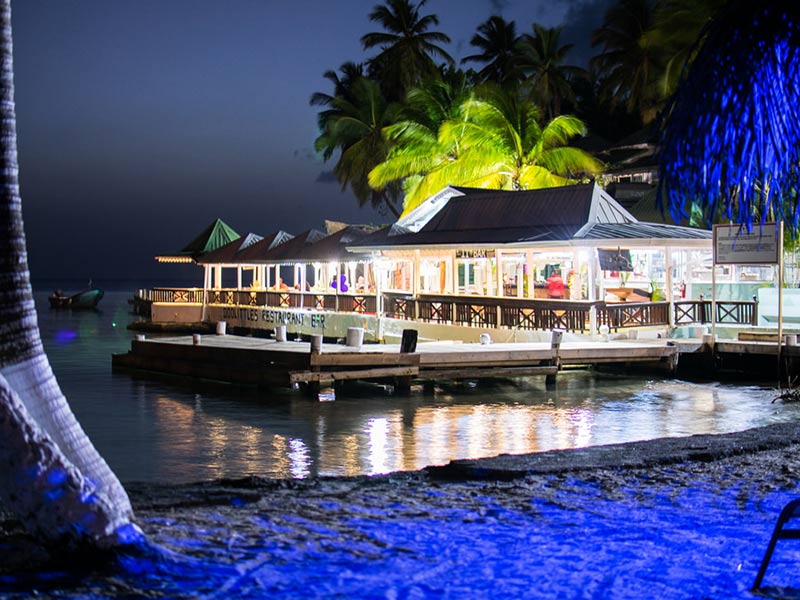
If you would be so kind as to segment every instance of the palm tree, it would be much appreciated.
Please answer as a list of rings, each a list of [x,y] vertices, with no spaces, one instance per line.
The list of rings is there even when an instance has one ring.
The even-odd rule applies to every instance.
[[[706,30],[701,46],[666,110],[661,142],[660,199],[669,206],[674,216],[683,216],[687,198],[703,208],[708,223],[720,216],[745,225],[748,229],[767,220],[784,220],[792,237],[797,237],[800,226],[800,107],[800,41],[797,34],[797,4],[792,0],[764,0],[758,3],[735,0],[718,13]]]
[[[410,91],[397,122],[384,128],[383,134],[392,149],[386,160],[376,166],[369,174],[369,183],[376,190],[402,181],[406,193],[418,185],[421,179],[420,173],[428,173],[442,161],[451,160],[457,155],[457,147],[451,144],[452,140],[439,140],[439,130],[446,121],[457,118],[462,105],[473,93],[464,71],[448,70],[443,72],[441,79],[427,81]]]
[[[420,10],[425,4],[425,0],[421,0],[414,7],[409,0],[387,0],[385,5],[377,5],[369,15],[370,20],[381,25],[385,31],[365,34],[361,39],[364,49],[379,48],[379,53],[369,61],[370,75],[382,83],[386,97],[399,102],[404,96],[406,92],[425,78],[437,76],[438,71],[434,56],[444,60],[449,64],[454,64],[453,58],[438,44],[450,43],[450,38],[442,32],[428,30],[440,23],[435,14],[420,15]]]
[[[661,93],[664,98],[669,98],[676,90],[684,65],[691,62],[694,53],[700,46],[702,41],[701,36],[704,29],[725,5],[728,0],[663,0],[656,5],[655,20],[655,31],[666,57],[665,70],[661,85]]]
[[[333,170],[344,191],[349,186],[362,206],[369,203],[376,207],[384,207],[397,216],[400,212],[396,204],[399,196],[399,187],[391,186],[381,190],[371,189],[367,177],[369,172],[387,156],[388,144],[382,134],[382,129],[393,122],[398,106],[386,101],[377,82],[360,76],[354,81],[347,94],[334,97],[329,101],[329,108],[319,114],[318,119],[322,132],[315,142],[315,148],[328,160],[338,151],[338,158]]]
[[[507,22],[500,16],[495,15],[490,17],[478,27],[477,33],[472,37],[470,44],[480,50],[480,53],[467,56],[462,59],[462,63],[475,62],[485,64],[476,75],[481,82],[487,82],[504,83],[510,81],[518,81],[519,75],[516,67],[517,57],[517,45],[520,39],[516,32],[515,21]]]
[[[351,89],[356,80],[364,76],[364,70],[362,64],[349,61],[342,64],[339,69],[341,76],[336,71],[328,70],[322,76],[334,85],[333,95],[322,92],[315,92],[311,97],[309,103],[313,106],[323,106],[330,107],[336,97],[349,98]]]
[[[4,505],[15,513],[22,523],[43,540],[61,544],[84,544],[105,548],[142,540],[142,534],[134,524],[130,501],[119,481],[85,435],[58,386],[41,343],[30,281],[18,181],[12,54],[11,13],[10,0],[0,0],[0,24],[2,31],[1,117],[2,121],[2,199],[0,203],[0,463],[0,497]]]
[[[516,92],[496,86],[486,86],[474,97],[469,98],[460,105],[456,118],[444,121],[437,135],[439,155],[413,157],[417,149],[424,152],[431,148],[399,145],[389,154],[389,160],[371,173],[371,184],[380,186],[406,177],[404,212],[410,211],[427,198],[450,184],[491,189],[521,190],[566,185],[581,177],[598,173],[602,167],[598,161],[580,149],[566,146],[571,138],[587,133],[584,124],[574,116],[558,116],[541,127],[539,109]],[[418,158],[416,173],[411,171],[412,158]]]
[[[654,30],[654,16],[650,0],[621,0],[606,13],[602,26],[593,33],[592,46],[602,45],[602,52],[591,60],[591,64],[601,81],[601,92],[604,100],[613,106],[624,105],[629,113],[638,115],[645,124],[652,122],[663,104],[663,96],[659,86],[664,70],[664,58],[657,34]]]
[[[523,35],[517,47],[519,54],[519,68],[528,78],[526,83],[531,90],[534,101],[544,109],[544,116],[549,119],[562,114],[564,105],[574,108],[576,103],[575,93],[572,84],[576,79],[587,76],[586,70],[577,67],[564,64],[566,57],[572,48],[573,44],[560,45],[560,37],[563,27],[547,28],[535,23],[532,26],[533,34]]]

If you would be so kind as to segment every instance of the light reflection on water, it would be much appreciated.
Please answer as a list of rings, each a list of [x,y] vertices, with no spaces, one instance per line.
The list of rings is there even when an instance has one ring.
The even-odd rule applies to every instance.
[[[85,430],[124,481],[182,482],[251,475],[301,478],[320,475],[354,475],[418,469],[460,458],[473,458],[674,436],[735,431],[798,417],[800,406],[771,404],[775,389],[750,386],[696,384],[678,381],[592,374],[584,371],[562,373],[555,390],[545,390],[543,378],[486,386],[438,386],[432,395],[417,391],[408,398],[393,397],[379,390],[360,391],[356,396],[324,402],[313,401],[289,390],[268,396],[226,386],[180,385],[150,377],[111,372],[111,354],[128,350],[133,333],[124,327],[136,317],[128,313],[129,292],[107,291],[98,312],[53,311],[47,307],[46,291],[35,293],[44,342],[59,380]]]

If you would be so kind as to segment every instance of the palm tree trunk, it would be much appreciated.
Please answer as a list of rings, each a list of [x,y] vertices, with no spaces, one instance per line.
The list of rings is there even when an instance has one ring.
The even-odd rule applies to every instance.
[[[0,73],[0,223],[0,435],[0,496],[31,530],[46,539],[79,541],[108,546],[122,541],[120,537],[138,531],[132,524],[132,509],[124,488],[82,430],[57,384],[41,342],[30,281],[19,190],[14,96],[10,0],[0,0],[0,51],[2,62]]]

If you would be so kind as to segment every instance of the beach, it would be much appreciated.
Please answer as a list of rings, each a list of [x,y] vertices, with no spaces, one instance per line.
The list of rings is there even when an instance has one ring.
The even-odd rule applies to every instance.
[[[380,476],[273,480],[249,478],[180,485],[134,484],[128,487],[141,524],[152,540],[203,566],[188,568],[180,563],[145,567],[151,571],[146,579],[117,568],[89,574],[65,587],[42,581],[39,587],[54,597],[87,598],[127,595],[132,597],[475,598],[713,598],[750,597],[750,589],[780,508],[798,494],[800,425],[783,423],[732,434],[697,436],[452,463],[448,467]],[[792,597],[800,548],[786,542],[779,546],[765,581],[769,593]],[[10,598],[30,597],[29,590],[6,588]],[[9,575],[14,553],[3,557],[5,581]]]

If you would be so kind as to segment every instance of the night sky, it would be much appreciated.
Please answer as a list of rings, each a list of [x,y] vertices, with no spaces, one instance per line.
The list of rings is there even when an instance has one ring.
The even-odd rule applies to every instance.
[[[242,234],[253,232],[266,235],[280,228],[295,234],[310,227],[322,228],[324,219],[361,223],[387,223],[392,217],[359,207],[354,197],[324,175],[331,167],[315,156],[316,108],[308,105],[313,91],[333,91],[321,74],[349,60],[364,61],[359,37],[380,28],[367,19],[376,0],[302,0],[296,3],[261,0],[17,0],[12,3],[21,190],[33,281],[55,278],[94,279],[98,285],[115,278],[146,281],[174,276],[176,267],[155,263],[154,255],[178,250],[218,216]],[[430,0],[422,11],[439,15],[440,28],[454,40],[448,50],[457,60],[475,51],[468,43],[479,24],[494,13],[517,22],[518,33],[527,33],[533,21],[549,26],[567,24],[562,39],[579,45],[573,61],[580,64],[589,56],[588,35],[600,22],[609,0],[520,0],[503,2],[482,0]]]

